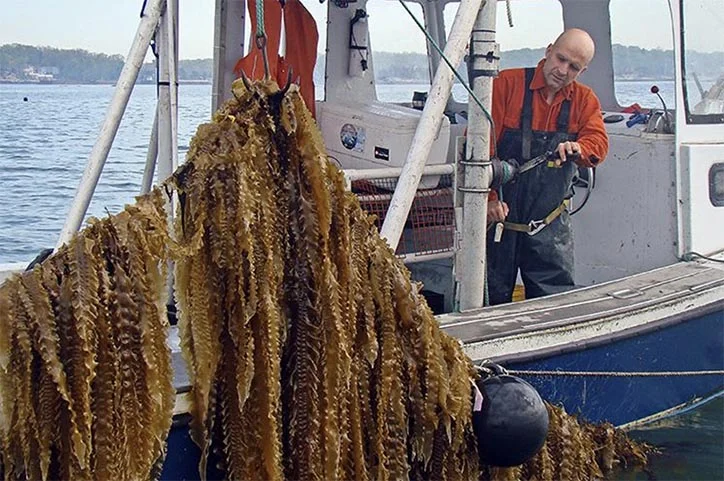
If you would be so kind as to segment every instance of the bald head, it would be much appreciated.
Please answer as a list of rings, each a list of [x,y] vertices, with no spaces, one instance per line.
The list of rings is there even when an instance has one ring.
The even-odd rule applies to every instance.
[[[563,32],[546,50],[543,72],[549,93],[553,94],[571,83],[585,70],[594,56],[595,48],[594,42],[588,33],[580,29],[572,28]]]
[[[581,29],[576,28],[572,28],[562,32],[553,44],[554,47],[568,48],[580,55],[581,59],[585,59],[585,65],[587,66],[593,58],[595,51],[595,46],[593,40],[587,32]]]

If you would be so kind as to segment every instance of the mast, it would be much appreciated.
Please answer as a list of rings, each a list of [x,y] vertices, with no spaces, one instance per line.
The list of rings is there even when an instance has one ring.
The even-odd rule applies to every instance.
[[[458,191],[462,197],[463,219],[461,248],[456,260],[456,273],[459,277],[458,294],[459,310],[463,311],[482,307],[485,299],[487,210],[489,188],[492,174],[490,158],[491,124],[478,104],[471,98],[468,103],[469,109],[466,152],[463,164],[463,178]],[[486,0],[475,21],[470,45],[469,64],[469,75],[473,92],[492,116],[492,80],[498,71],[498,46],[495,42],[496,1]]]

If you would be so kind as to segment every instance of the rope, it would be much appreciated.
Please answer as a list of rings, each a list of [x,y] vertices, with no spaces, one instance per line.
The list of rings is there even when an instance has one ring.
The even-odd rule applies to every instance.
[[[264,7],[263,0],[256,0],[256,22],[257,20],[256,35],[258,37],[266,37],[265,33],[264,20]]]
[[[264,77],[267,81],[270,77],[270,71],[267,47],[267,39],[264,26],[264,0],[256,0],[256,18],[257,22],[256,31],[256,45],[262,54],[263,65],[265,74]]]
[[[403,0],[398,0],[425,36],[430,43],[449,67],[455,76],[485,115],[491,126],[491,136],[493,140],[493,145],[495,145],[496,133],[495,124],[492,117],[472,90],[466,83],[456,69],[442,51],[439,46],[412,12]]]
[[[654,372],[638,371],[632,371],[628,372],[620,371],[567,371],[557,370],[553,371],[537,370],[506,370],[508,374],[527,376],[569,376],[592,377],[657,377],[680,376],[693,376],[724,375],[724,370],[677,371],[658,371]]]
[[[509,25],[512,29],[513,25],[514,27],[513,22],[512,13],[510,0],[506,0],[506,9],[507,17]]]

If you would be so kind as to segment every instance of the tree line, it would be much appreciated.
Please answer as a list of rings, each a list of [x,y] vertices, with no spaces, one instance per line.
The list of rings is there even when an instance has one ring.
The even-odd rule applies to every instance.
[[[112,83],[117,80],[123,65],[123,57],[119,55],[110,55],[77,49],[72,50],[14,44],[0,45],[0,80],[11,81],[32,81],[38,78],[37,74],[52,75],[52,81],[60,83]],[[674,57],[671,50],[645,49],[637,47],[613,45],[614,70],[617,80],[656,79],[660,80],[674,78]],[[419,53],[376,52],[373,59],[376,79],[381,83],[427,83],[429,79],[427,56]],[[724,52],[710,53],[691,52],[687,59],[687,71],[694,72],[701,78],[716,78],[721,74],[724,63]],[[180,60],[178,69],[179,81],[211,81],[213,63],[211,59]],[[543,56],[545,49],[532,49],[527,48],[501,52],[501,68],[535,65]],[[139,73],[138,82],[156,83],[156,61],[145,63]],[[315,81],[320,82],[324,79],[324,55],[319,56],[315,70]],[[465,66],[461,65],[460,72],[465,75]]]

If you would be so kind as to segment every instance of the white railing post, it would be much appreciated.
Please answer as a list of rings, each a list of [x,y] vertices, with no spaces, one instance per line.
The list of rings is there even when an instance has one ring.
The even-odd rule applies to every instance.
[[[490,142],[496,140],[491,138],[491,125],[481,108],[471,98],[468,103],[468,122],[467,141],[464,165],[464,184],[457,189],[462,196],[463,220],[461,246],[456,265],[456,275],[460,280],[457,291],[458,299],[458,306],[461,311],[482,307],[484,302],[486,270],[486,220],[488,196],[492,173],[490,161]],[[472,90],[488,112],[492,115],[492,81],[498,70],[498,48],[495,40],[496,1],[487,0],[476,18],[470,45],[469,68]]]
[[[138,75],[165,4],[165,0],[150,0],[147,4],[128,55],[120,75],[97,140],[91,152],[68,215],[59,237],[56,248],[60,247],[71,239],[81,226],[105,163]]]
[[[453,83],[454,73],[446,64],[441,64],[436,73],[421,117],[412,140],[412,145],[404,165],[380,233],[394,251],[397,247],[426,162],[440,125]],[[453,66],[457,66],[462,61],[472,30],[476,15],[479,10],[483,0],[461,0],[443,53]]]

